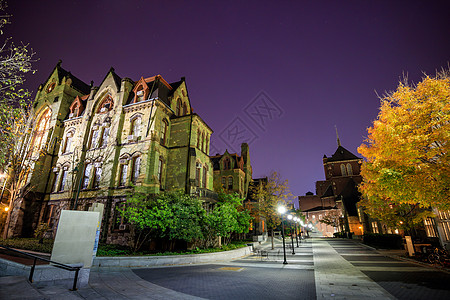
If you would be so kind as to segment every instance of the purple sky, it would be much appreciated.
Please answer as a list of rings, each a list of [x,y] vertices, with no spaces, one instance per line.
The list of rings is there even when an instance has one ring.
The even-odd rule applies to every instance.
[[[315,181],[323,179],[322,157],[332,155],[337,147],[334,125],[338,128],[342,145],[354,154],[366,135],[366,129],[377,115],[379,103],[376,93],[393,90],[404,72],[412,80],[418,82],[423,73],[434,74],[435,69],[447,66],[450,59],[450,3],[442,1],[204,1],[74,0],[70,1],[42,0],[9,0],[9,12],[13,14],[12,24],[6,28],[5,36],[12,36],[15,42],[29,43],[40,59],[34,64],[38,72],[28,79],[27,87],[34,91],[47,77],[59,59],[63,60],[62,66],[87,83],[92,80],[98,86],[112,65],[119,76],[134,79],[160,74],[170,83],[185,75],[193,108],[210,126],[215,132],[212,139],[213,146],[220,151],[236,147],[242,139],[251,141],[250,150],[254,179],[276,170],[289,180],[292,193],[299,196],[314,190]],[[264,117],[253,116],[257,109]],[[239,135],[230,135],[237,130]]]

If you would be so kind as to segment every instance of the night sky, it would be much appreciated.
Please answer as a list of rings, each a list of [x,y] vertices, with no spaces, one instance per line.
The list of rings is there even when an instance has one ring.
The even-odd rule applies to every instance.
[[[288,180],[293,195],[303,195],[309,191],[315,192],[315,181],[324,179],[322,157],[332,155],[337,147],[335,129],[337,125],[342,145],[354,154],[366,135],[366,129],[377,116],[379,104],[377,95],[394,89],[404,73],[415,83],[426,73],[433,75],[436,69],[447,66],[450,60],[450,1],[180,1],[94,0],[87,1],[9,0],[8,12],[12,14],[12,25],[8,26],[3,37],[12,36],[16,43],[29,43],[39,59],[34,65],[38,72],[27,79],[27,88],[34,91],[45,81],[60,58],[63,62],[61,66],[88,84],[92,79],[98,87],[112,65],[118,75],[136,80],[160,74],[170,83],[185,75],[193,108],[215,132],[212,137],[211,155],[222,151],[239,152],[241,141],[249,141],[254,178],[262,177],[275,170]]]

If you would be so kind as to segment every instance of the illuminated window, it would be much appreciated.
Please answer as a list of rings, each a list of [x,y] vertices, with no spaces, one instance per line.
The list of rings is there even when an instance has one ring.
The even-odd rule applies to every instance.
[[[97,113],[105,113],[113,109],[114,103],[114,102],[111,96],[109,95],[102,100],[102,101],[98,109]]]
[[[372,233],[379,233],[378,224],[377,222],[373,221],[372,223],[371,221],[372,229]]]
[[[61,185],[60,183],[59,191],[64,191],[66,187],[67,178],[68,172],[69,171],[64,169],[62,172]]]
[[[348,176],[353,175],[352,167],[350,163],[347,163],[346,167],[347,171],[347,174],[350,175]]]
[[[347,175],[346,170],[346,168],[344,164],[341,164],[340,167],[342,176],[346,176]]]
[[[101,138],[100,147],[106,147],[108,140],[110,128],[108,127],[104,127],[106,128],[103,128],[102,136]]]
[[[93,164],[92,163],[88,163],[85,167],[85,169],[84,173],[82,189],[87,189],[89,185],[90,177]]]
[[[424,220],[425,230],[428,237],[437,237],[437,235],[435,229],[435,223],[433,218],[429,217],[425,219]]]
[[[119,186],[125,186],[127,182],[127,177],[128,165],[126,164],[121,164],[120,167],[120,173]]]
[[[140,174],[141,158],[140,156],[135,156],[137,157],[134,157],[132,162],[133,164],[132,174],[132,178],[131,179],[133,184],[136,184],[138,178]]]
[[[67,153],[71,152],[71,148],[73,137],[73,132],[68,132],[66,136],[66,138],[64,144],[63,152],[61,153]]]
[[[131,135],[137,138],[138,137],[141,135],[141,117],[135,117],[131,122],[131,130],[130,135]]]
[[[91,133],[91,138],[89,146],[90,149],[98,148],[99,139],[100,131],[98,127],[99,126],[94,126]]]
[[[99,188],[102,172],[102,167],[100,163],[96,163],[95,165],[94,172],[93,184],[93,188]]]
[[[228,177],[228,189],[231,190],[233,189],[233,177],[229,176],[231,177]]]
[[[42,147],[43,142],[47,135],[49,127],[49,123],[51,115],[51,111],[48,107],[41,115],[37,123],[32,143],[32,156],[34,156],[38,154]]]

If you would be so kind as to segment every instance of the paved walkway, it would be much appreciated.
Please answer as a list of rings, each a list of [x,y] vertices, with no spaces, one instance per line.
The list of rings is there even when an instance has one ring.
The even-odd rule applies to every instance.
[[[92,270],[88,286],[75,291],[70,291],[62,287],[28,283],[25,278],[15,277],[0,277],[0,299],[24,299],[28,300],[41,299],[179,299],[348,299],[450,299],[450,287],[447,286],[450,281],[450,275],[433,269],[383,256],[365,246],[349,240],[312,238],[302,242],[298,248],[294,246],[295,254],[292,253],[292,248],[287,248],[287,264],[283,264],[283,253],[281,240],[276,239],[274,251],[270,242],[263,243],[260,249],[267,251],[268,256],[252,255],[239,259],[221,263],[135,269],[121,268],[104,268]]]

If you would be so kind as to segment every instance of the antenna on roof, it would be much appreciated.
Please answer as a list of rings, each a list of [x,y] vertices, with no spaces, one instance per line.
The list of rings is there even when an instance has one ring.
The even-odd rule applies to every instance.
[[[337,138],[338,147],[341,146],[340,140],[338,134],[337,126],[335,125],[336,134]]]

